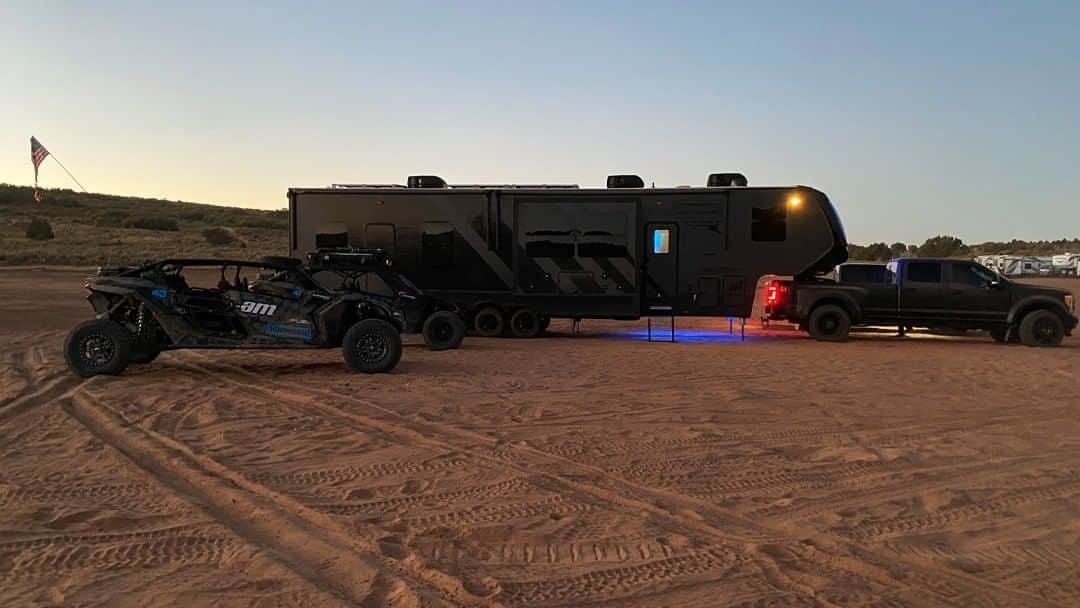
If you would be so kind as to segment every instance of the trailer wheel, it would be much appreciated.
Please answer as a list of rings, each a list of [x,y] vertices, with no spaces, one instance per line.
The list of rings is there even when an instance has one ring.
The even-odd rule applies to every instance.
[[[353,370],[368,373],[381,373],[388,372],[394,368],[400,359],[402,352],[402,345],[399,333],[395,327],[382,319],[364,319],[354,324],[346,333],[342,341],[343,354],[346,362]]]
[[[814,309],[809,318],[808,327],[809,334],[817,340],[837,342],[847,340],[852,320],[846,310],[837,305],[825,304]]]
[[[64,354],[68,367],[79,376],[89,377],[101,374],[112,375],[121,373],[130,362],[132,353],[132,335],[123,325],[109,320],[91,320],[76,326],[67,337],[64,344]]]
[[[1021,322],[1019,331],[1021,342],[1027,346],[1058,346],[1062,343],[1064,335],[1064,326],[1059,316],[1048,310],[1043,309],[1033,311],[1024,316]]]
[[[496,337],[502,334],[505,326],[505,321],[504,316],[501,310],[492,306],[481,309],[474,317],[474,329],[479,336],[486,337]]]
[[[537,336],[542,330],[542,328],[539,316],[531,309],[527,308],[523,308],[516,311],[512,316],[510,322],[510,328],[513,335],[520,338],[532,338]]]
[[[426,343],[433,351],[445,350],[459,348],[464,338],[466,329],[464,323],[457,314],[446,310],[433,312],[423,323],[422,333]]]

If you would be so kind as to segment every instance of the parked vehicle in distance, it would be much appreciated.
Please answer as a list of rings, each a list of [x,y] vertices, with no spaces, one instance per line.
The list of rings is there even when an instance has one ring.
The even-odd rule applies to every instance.
[[[399,333],[424,321],[423,328],[432,330],[433,349],[456,346],[465,332],[462,320],[448,311],[427,315],[433,305],[418,289],[407,290],[392,298],[360,290],[351,278],[357,271],[378,272],[390,279],[389,261],[381,252],[331,252],[312,265],[293,258],[276,257],[255,261],[216,259],[167,259],[136,267],[104,267],[84,284],[97,317],[74,328],[65,341],[64,352],[69,369],[82,376],[121,373],[129,364],[150,363],[161,351],[186,348],[239,349],[322,348],[342,347],[346,363],[354,370],[370,373],[387,372],[396,366],[403,350]],[[215,287],[192,287],[185,278],[184,271],[197,268],[218,269],[221,275]]]
[[[838,269],[838,281],[822,279],[768,282],[765,287],[765,318],[794,322],[817,340],[844,341],[853,326],[889,325],[901,328],[926,328],[957,330],[984,329],[998,342],[1018,340],[1028,346],[1057,346],[1077,324],[1074,296],[1065,290],[1010,281],[975,262],[949,259],[900,258],[870,270],[862,263],[847,270],[843,264]]]

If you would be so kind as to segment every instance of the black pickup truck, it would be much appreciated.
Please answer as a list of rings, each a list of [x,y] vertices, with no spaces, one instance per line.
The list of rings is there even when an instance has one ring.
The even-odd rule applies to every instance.
[[[910,328],[960,330],[987,330],[997,342],[1019,341],[1030,346],[1057,346],[1077,324],[1074,296],[1065,290],[1010,281],[975,262],[949,259],[901,258],[885,264],[843,264],[837,268],[837,279],[775,280],[765,285],[765,319],[791,321],[820,341],[845,341],[852,326],[895,326],[901,333]]]

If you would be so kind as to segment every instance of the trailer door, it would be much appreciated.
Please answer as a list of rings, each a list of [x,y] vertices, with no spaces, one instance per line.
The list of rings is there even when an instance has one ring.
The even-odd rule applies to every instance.
[[[645,266],[644,297],[648,312],[664,312],[673,311],[676,305],[677,281],[678,232],[677,225],[673,223],[647,223],[643,241],[645,245]]]

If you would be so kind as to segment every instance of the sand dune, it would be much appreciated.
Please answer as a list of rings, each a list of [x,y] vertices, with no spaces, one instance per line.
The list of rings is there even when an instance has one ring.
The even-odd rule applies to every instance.
[[[470,338],[460,351],[432,352],[414,343],[390,376],[348,374],[337,351],[257,353],[176,352],[116,377],[84,381],[66,373],[59,351],[64,329],[90,313],[80,293],[79,273],[1,271],[0,327],[0,605],[163,606],[1073,606],[1080,604],[1080,340],[1055,350],[996,345],[986,337],[865,335],[847,344],[818,344],[784,329],[752,327],[745,342],[727,334],[727,321],[686,323],[685,340],[673,345],[640,340],[642,324],[586,322],[581,337],[556,322],[553,337],[527,341]],[[47,309],[24,295],[29,286],[50,293]]]

